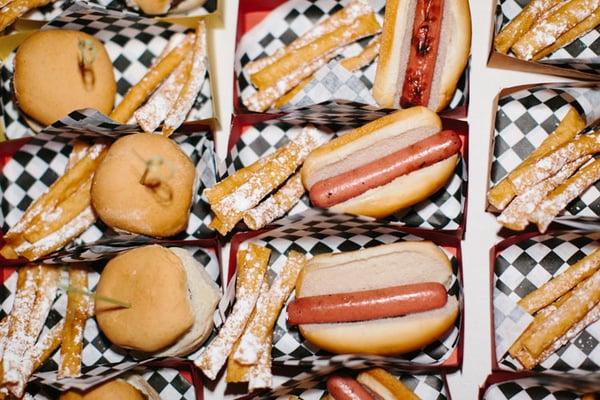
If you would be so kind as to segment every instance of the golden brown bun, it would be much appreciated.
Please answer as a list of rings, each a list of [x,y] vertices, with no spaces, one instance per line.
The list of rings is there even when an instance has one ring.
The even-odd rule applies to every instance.
[[[426,108],[421,106],[400,110],[347,133],[318,148],[309,155],[302,168],[302,177],[304,185],[308,190],[319,180],[317,176],[323,168],[349,158],[352,154],[372,146],[376,143],[413,132],[426,131],[430,133],[439,132],[442,128],[442,123],[438,115]],[[386,217],[398,211],[411,206],[427,198],[439,190],[454,174],[458,157],[456,155],[430,166],[399,177],[387,184],[370,190],[356,197],[331,207],[331,211],[380,218]]]
[[[33,33],[18,48],[14,62],[14,86],[16,99],[23,112],[44,126],[49,125],[78,109],[92,108],[109,115],[113,107],[116,89],[116,84],[111,61],[102,43],[95,38],[85,33],[65,30],[48,30]],[[79,40],[92,40],[96,50],[96,58],[92,65],[94,82],[86,84],[79,66]]]
[[[402,89],[411,40],[416,1],[412,0],[389,0],[386,5],[381,48],[372,95],[380,106],[388,108],[398,108],[399,93]],[[444,4],[444,17],[442,27],[440,47],[434,75],[434,82],[431,82],[432,88],[430,101],[428,107],[438,112],[446,108],[455,92],[457,84],[467,64],[470,51],[471,37],[471,18],[468,0],[446,0]]]
[[[183,13],[201,7],[207,0],[184,0],[177,3],[174,8],[170,8],[173,2],[170,0],[127,0],[131,1],[131,5],[136,8],[139,7],[145,14],[152,15],[161,15],[167,13],[171,14],[178,13]]]
[[[395,400],[399,399],[406,400],[419,400],[419,397],[417,396],[397,379],[382,368],[374,368],[360,373],[357,377],[357,381],[371,392],[376,394],[381,400]]]
[[[158,245],[152,245],[137,248],[123,253],[108,262],[101,274],[96,291],[100,295],[116,299],[130,304],[131,308],[124,308],[96,299],[95,308],[96,319],[101,330],[111,342],[121,347],[148,353],[156,352],[174,343],[191,328],[194,322],[194,315],[188,291],[187,279],[181,259],[168,249]]]
[[[101,384],[87,391],[81,391],[73,389],[63,393],[60,396],[60,400],[146,400],[146,396],[142,395],[142,393],[133,386],[125,381],[120,379],[114,379]]]
[[[420,282],[438,282],[448,286],[452,277],[451,264],[444,252],[432,242],[409,241],[374,247],[353,252],[319,255],[310,260],[299,276],[296,289],[296,297],[302,297],[368,290]],[[327,351],[338,354],[349,353],[384,355],[396,355],[420,349],[444,335],[452,326],[458,315],[459,304],[455,296],[449,296],[447,304],[443,308],[399,317],[351,323],[308,324],[299,326],[303,337],[313,344]]]
[[[191,161],[175,142],[161,135],[145,133],[140,133],[122,137],[112,144],[94,176],[91,192],[93,207],[102,221],[113,228],[133,233],[157,237],[166,237],[175,235],[185,229],[187,225],[192,201],[195,176],[195,167]],[[157,175],[163,180],[157,190],[140,183],[146,167],[146,160],[150,160],[159,156],[163,161]]]

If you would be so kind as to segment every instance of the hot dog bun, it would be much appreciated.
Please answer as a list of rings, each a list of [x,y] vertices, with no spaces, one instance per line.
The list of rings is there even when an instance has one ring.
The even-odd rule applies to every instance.
[[[203,267],[184,249],[163,247],[159,245],[149,245],[124,252],[108,262],[101,274],[96,291],[100,295],[130,303],[131,308],[121,308],[103,300],[96,300],[95,309],[96,319],[100,329],[112,343],[121,347],[157,356],[179,356],[189,354],[208,338],[213,326],[213,315],[220,297],[218,288]]]
[[[297,283],[296,294],[297,298],[327,294],[354,292],[422,282],[438,282],[447,286],[452,278],[451,264],[444,252],[432,242],[407,242],[379,246],[353,252],[319,255],[311,259],[300,275]],[[303,337],[316,346],[333,353],[356,353],[382,355],[395,355],[417,350],[433,342],[450,329],[458,315],[458,300],[453,296],[449,296],[445,306],[435,310],[398,317],[350,323],[336,323],[300,325],[300,331]]]
[[[308,191],[318,182],[343,173],[370,162],[375,161],[384,155],[409,146],[440,132],[442,128],[441,120],[435,113],[424,107],[414,107],[401,110],[371,122],[331,141],[313,151],[302,166],[302,180]],[[357,196],[330,207],[331,211],[382,218],[390,215],[397,211],[411,206],[427,198],[444,186],[454,173],[458,157],[454,155],[432,165],[398,177],[388,183],[369,190]]]
[[[383,369],[381,368],[375,368],[361,372],[357,377],[357,381],[371,392],[377,395],[379,399],[386,400],[394,400],[398,399],[407,400],[419,400],[419,398],[398,379]]]
[[[412,32],[417,0],[389,0],[386,5],[381,47],[373,91],[373,96],[380,106],[388,108],[397,108],[399,104],[399,97],[402,92],[409,56],[412,37]],[[471,19],[469,6],[467,0],[444,0],[440,43],[431,84],[431,93],[427,106],[430,110],[440,111],[447,107],[454,94],[458,82],[467,64],[470,51],[471,37]]]

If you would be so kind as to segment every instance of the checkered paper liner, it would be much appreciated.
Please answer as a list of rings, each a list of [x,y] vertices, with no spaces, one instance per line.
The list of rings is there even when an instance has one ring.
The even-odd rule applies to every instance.
[[[385,220],[392,223],[428,229],[457,230],[463,226],[467,173],[464,161],[462,157],[456,168],[455,173],[445,186],[427,199],[409,208],[390,216]],[[244,167],[248,166],[278,149],[310,122],[305,120],[271,120],[239,128],[243,133],[237,142],[232,148],[226,160],[227,169],[221,179]],[[350,129],[359,126],[360,121],[350,121],[344,124],[331,124],[315,126],[321,133],[325,140],[342,135]],[[290,215],[305,211],[311,207],[308,197],[305,193],[300,202],[288,213]],[[239,120],[235,120],[233,124],[240,124]]]
[[[377,67],[376,61],[358,71],[350,73],[338,63],[341,59],[358,55],[373,38],[368,37],[345,47],[339,51],[335,58],[316,72],[311,82],[304,88],[280,110],[272,110],[268,112],[277,112],[292,113],[308,117],[332,118],[336,119],[346,114],[344,109],[338,110],[338,106],[350,107],[356,116],[373,119],[373,112],[381,110],[371,95]],[[251,84],[249,75],[244,71],[244,67],[250,62],[271,54],[277,50],[286,46],[309,30],[319,21],[341,9],[350,0],[291,0],[274,9],[258,24],[243,35],[237,46],[234,66],[237,85],[237,94],[244,100],[256,92],[256,88]],[[452,110],[466,105],[468,96],[468,82],[469,68],[467,67],[460,80],[447,110]],[[386,0],[368,0],[371,6],[378,16],[378,20],[382,25]]]
[[[240,248],[245,248],[249,242],[268,247],[271,251],[269,263],[269,276],[273,279],[279,272],[287,259],[286,254],[293,249],[310,257],[324,253],[355,251],[359,249],[408,240],[424,240],[423,237],[407,234],[385,224],[366,220],[346,215],[309,212],[278,221],[276,228],[246,241],[240,244]],[[395,357],[344,354],[340,355],[333,355],[317,348],[306,341],[296,327],[287,327],[285,307],[278,318],[274,329],[272,355],[274,364],[292,366],[313,367],[320,369],[333,366],[358,368],[375,364],[382,366],[401,368],[421,367],[426,368],[439,366],[452,355],[457,348],[461,332],[461,310],[454,326],[444,336],[421,350]],[[459,274],[459,260],[446,249],[446,253],[451,261],[453,270],[452,280],[449,284],[449,295],[458,297],[462,309],[462,292]],[[293,294],[287,301],[294,300]]]
[[[71,140],[75,134],[66,131],[56,134],[43,132],[32,138],[11,157],[3,168],[0,177],[0,227],[5,233],[19,221],[23,213],[32,202],[39,197],[64,173],[72,149]],[[215,185],[216,175],[214,145],[211,135],[205,131],[189,134],[177,134],[172,138],[190,158],[196,167],[196,181],[195,196],[186,230],[171,239],[180,240],[214,237],[216,233],[208,226],[212,219],[209,206],[202,196],[202,189]],[[155,239],[133,235],[117,234],[99,220],[62,251],[57,252],[55,261],[84,260],[95,260],[103,253],[110,252],[111,247],[124,247],[146,243]],[[91,140],[106,136],[93,133],[88,133],[78,137],[86,137]]]
[[[38,8],[27,13],[24,18],[35,20],[50,20],[58,16],[73,3],[73,0],[57,0],[43,7]],[[90,4],[117,11],[126,12],[130,14],[143,14],[142,9],[137,9],[127,4],[127,0],[88,0]],[[218,0],[206,0],[205,4],[199,7],[181,14],[166,13],[169,17],[190,16],[199,16],[208,15],[214,13],[218,10]]]
[[[600,74],[600,25],[585,35],[575,40],[566,46],[560,49],[539,61],[537,63],[551,65],[557,67],[570,69],[590,74]],[[529,0],[498,0],[496,8],[495,29],[496,36],[503,27],[516,17],[529,2]],[[514,57],[511,52],[507,55]]]
[[[491,171],[489,183],[491,187],[500,181],[511,171],[521,164],[532,151],[539,146],[546,137],[551,134],[570,109],[574,108],[584,117],[589,126],[600,118],[600,86],[592,84],[566,84],[546,84],[523,89],[500,98],[496,113]],[[597,182],[567,206],[565,210],[555,220],[565,224],[573,224],[573,222],[588,222],[600,218],[600,182]]]
[[[171,368],[142,368],[136,367],[125,373],[127,374],[131,373],[140,374],[159,395],[161,399],[178,400],[196,400],[195,387],[183,376],[179,370]],[[59,395],[58,390],[46,387],[34,385],[30,385],[27,390],[27,394],[36,400],[50,400],[57,399]],[[118,376],[122,375],[119,372]]]
[[[521,378],[505,380],[489,385],[486,389],[481,400],[581,400],[581,394],[586,392],[590,393],[600,389],[598,382],[588,384],[584,384],[563,379],[536,377],[529,377],[525,378]]]
[[[94,318],[89,318],[84,329],[84,338],[82,356],[82,377],[58,380],[57,372],[60,361],[60,351],[56,352],[40,369],[33,377],[32,382],[38,383],[61,390],[73,387],[83,390],[137,366],[141,363],[153,362],[155,359],[128,351],[112,344],[100,331]],[[199,247],[193,242],[184,242],[175,246],[186,249],[206,270],[215,283],[221,287],[220,270],[216,249]],[[10,313],[14,299],[17,277],[16,271],[8,277],[0,287],[0,319]],[[65,316],[67,303],[67,297],[64,291],[59,289],[42,332],[42,336]],[[99,272],[104,263],[90,265],[88,277],[88,289],[94,291],[100,276]],[[221,325],[220,313],[217,309],[214,316],[215,325],[214,332]],[[69,282],[66,270],[61,277],[61,282]],[[193,361],[200,350],[186,357]]]
[[[524,238],[511,245],[497,254],[494,267],[493,307],[497,361],[501,369],[514,371],[522,370],[522,366],[505,351],[508,346],[498,347],[502,343],[512,344],[529,323],[523,317],[523,311],[516,311],[516,303],[522,298],[590,253],[598,247],[599,233],[563,232]],[[572,340],[536,367],[534,371],[559,374],[564,373],[583,375],[598,371],[600,367],[600,321],[590,325]],[[506,326],[512,326],[512,330]]]
[[[172,35],[186,31],[187,27],[106,9],[86,3],[79,2],[72,5],[42,28],[42,30],[59,29],[82,31],[95,37],[103,43],[112,62],[117,86],[115,105],[119,104],[129,89],[141,79],[150,67],[153,61],[162,51]],[[13,82],[14,62],[15,52],[13,51],[0,69],[1,84],[0,89],[0,108],[7,138],[12,139],[33,135],[25,116],[19,109],[14,97]],[[137,124],[124,126],[99,113],[88,113],[87,118],[74,125],[69,125],[73,119],[77,120],[81,113],[74,112],[54,125],[69,126],[74,129],[89,126],[104,126],[107,131],[123,129],[140,130]],[[187,117],[186,122],[209,119],[213,117],[210,77],[207,75],[200,93]]]
[[[271,390],[261,394],[255,398],[266,400],[271,399],[284,400],[293,394],[303,400],[319,400],[327,393],[326,382],[328,375],[335,371],[331,370],[323,370],[318,373],[306,372],[300,372],[294,375],[286,376],[274,376],[274,380],[287,379],[284,383],[277,385],[277,389]],[[449,391],[442,376],[436,375],[414,375],[406,372],[387,370],[392,374],[421,399],[424,400],[445,400],[449,399]],[[339,372],[343,373],[353,374],[347,370]]]

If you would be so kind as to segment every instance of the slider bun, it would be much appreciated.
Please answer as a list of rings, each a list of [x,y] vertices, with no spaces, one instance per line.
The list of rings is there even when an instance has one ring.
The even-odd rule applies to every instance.
[[[382,43],[373,90],[373,96],[379,105],[386,108],[399,108],[399,99],[403,84],[410,51],[413,24],[416,5],[416,0],[389,0],[386,5],[386,9],[382,37]],[[434,81],[429,83],[431,87],[431,94],[428,107],[438,112],[446,108],[455,93],[457,84],[468,62],[471,44],[471,18],[468,0],[446,0],[444,4],[444,18],[442,24],[440,47],[434,73]]]
[[[178,4],[174,7],[172,8],[171,13],[184,13],[195,9],[203,6],[206,2],[206,0],[183,0]]]
[[[153,391],[141,391],[136,387],[122,379],[113,379],[92,388],[86,391],[82,391],[74,389],[65,392],[60,395],[60,400],[112,400],[116,399],[121,400],[144,400],[148,399],[152,400],[156,399],[160,399],[153,388],[144,380],[145,384]],[[143,380],[143,379],[140,375],[139,379]],[[157,396],[151,396],[155,394]]]
[[[101,330],[111,342],[121,347],[158,356],[177,356],[189,353],[205,341],[213,326],[213,314],[219,299],[219,291],[202,266],[198,263],[183,249],[170,249],[157,245],[149,245],[124,252],[108,262],[101,274],[96,290],[98,294],[123,301],[131,304],[131,308],[122,308],[101,300],[96,300],[95,309],[96,319]]]
[[[417,396],[402,384],[398,379],[381,368],[374,368],[360,373],[357,377],[357,381],[371,392],[376,394],[381,400],[394,400],[398,399],[409,400],[420,400]]]
[[[33,33],[18,47],[14,61],[14,72],[13,83],[16,100],[21,110],[26,114],[34,129],[47,126],[64,117],[73,111],[85,108],[92,108],[109,115],[114,105],[116,86],[112,63],[102,42],[87,33],[65,30],[54,29]],[[79,44],[80,40],[90,40],[96,49],[96,58],[92,64],[93,84],[85,83],[78,61],[79,53]]]
[[[187,225],[192,201],[195,176],[195,167],[189,158],[175,142],[161,135],[146,133],[137,133],[120,138],[112,144],[96,171],[92,182],[91,195],[92,204],[100,219],[109,226],[118,230],[155,237],[169,237],[183,231]],[[158,174],[163,180],[156,190],[141,183],[147,160],[159,158],[163,161],[158,170]]]
[[[407,241],[350,252],[320,255],[310,260],[299,276],[296,292],[298,298],[311,296],[369,290],[421,282],[438,282],[448,286],[452,277],[452,268],[449,260],[443,251],[433,243],[422,241]],[[303,337],[316,346],[333,353],[350,353],[384,355],[396,355],[417,350],[431,343],[445,334],[453,325],[458,315],[458,300],[453,296],[449,296],[447,304],[439,309],[398,317],[367,321],[346,323],[310,324],[300,325],[300,331]]]
[[[302,168],[303,183],[308,190],[317,182],[323,178],[323,169],[346,162],[353,165],[354,153],[367,151],[375,145],[393,139],[406,142],[404,147],[442,130],[442,123],[438,115],[424,107],[419,106],[398,111],[349,132],[318,148],[309,155]],[[455,155],[430,166],[399,177],[387,184],[367,191],[356,197],[335,205],[329,209],[336,212],[383,218],[426,199],[442,187],[453,176],[459,156]],[[351,166],[346,166],[347,169],[337,171],[334,175],[350,170]],[[380,150],[375,150],[374,159],[380,154]]]
[[[201,7],[207,0],[183,0],[171,8],[173,2],[170,0],[128,0],[128,3],[131,2],[133,7],[137,8],[138,6],[145,14],[152,15],[162,15],[167,13],[171,14],[182,13]]]

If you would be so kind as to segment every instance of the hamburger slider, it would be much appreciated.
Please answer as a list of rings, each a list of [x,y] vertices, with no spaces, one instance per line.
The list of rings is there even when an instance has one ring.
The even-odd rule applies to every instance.
[[[209,336],[213,327],[213,315],[220,299],[220,291],[204,268],[184,248],[168,248],[158,245],[149,245],[124,252],[109,261],[102,272],[96,290],[98,295],[128,303],[129,307],[123,307],[97,299],[95,305],[96,319],[100,329],[114,345],[158,357],[187,355],[197,349]]]
[[[194,180],[196,175],[194,164],[175,142],[161,135],[145,133],[138,133],[119,138],[111,146],[95,173],[92,184],[91,193],[92,205],[98,216],[104,223],[118,231],[155,237],[170,237],[186,229],[193,199]]]
[[[160,396],[156,391],[141,375],[131,374],[120,378],[110,380],[92,388],[86,391],[82,391],[74,389],[65,392],[60,395],[60,400],[161,400]]]
[[[179,13],[184,13],[200,7],[205,4],[206,0],[127,0],[127,5],[135,9],[141,9],[145,14],[152,15],[160,15],[168,13],[178,14]]]

